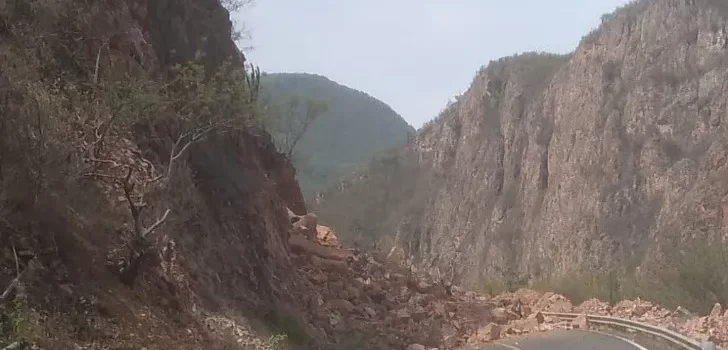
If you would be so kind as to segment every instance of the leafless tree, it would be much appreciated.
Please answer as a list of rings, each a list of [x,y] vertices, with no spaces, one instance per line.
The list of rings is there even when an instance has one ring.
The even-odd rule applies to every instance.
[[[282,108],[273,112],[277,114],[275,117],[276,123],[275,129],[279,135],[276,143],[280,152],[291,158],[298,144],[303,137],[310,126],[317,118],[328,110],[328,106],[325,102],[307,98],[304,102],[300,97],[292,97]]]

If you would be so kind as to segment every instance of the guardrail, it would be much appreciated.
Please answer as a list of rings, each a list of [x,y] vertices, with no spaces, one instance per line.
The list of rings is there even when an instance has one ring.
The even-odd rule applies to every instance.
[[[620,327],[651,335],[668,342],[682,349],[697,350],[715,350],[716,346],[711,342],[700,342],[668,329],[651,325],[636,321],[606,316],[584,315],[589,323],[613,327]],[[545,316],[558,317],[564,319],[574,319],[583,314],[565,313],[541,312]]]

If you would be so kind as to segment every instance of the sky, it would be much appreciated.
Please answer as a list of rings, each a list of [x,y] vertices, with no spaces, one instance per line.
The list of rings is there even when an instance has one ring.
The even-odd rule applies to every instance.
[[[254,4],[233,15],[235,20],[245,26],[247,38],[242,44],[249,62],[258,66],[265,72],[303,72],[323,75],[341,84],[367,93],[385,102],[416,128],[435,117],[453,97],[465,92],[479,68],[498,58],[528,51],[572,52],[582,37],[599,25],[601,16],[628,2],[624,0],[332,0],[255,0]]]

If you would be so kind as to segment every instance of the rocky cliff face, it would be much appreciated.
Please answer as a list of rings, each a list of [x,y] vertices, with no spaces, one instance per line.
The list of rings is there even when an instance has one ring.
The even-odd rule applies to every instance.
[[[526,54],[492,62],[477,75],[469,90],[429,125],[406,148],[380,159],[317,199],[321,217],[349,240],[376,244],[387,252],[395,244],[403,257],[411,257],[437,274],[453,274],[456,281],[473,287],[485,277],[526,276],[533,280],[563,276],[576,271],[618,267],[631,272],[677,245],[693,239],[717,242],[728,240],[728,191],[726,151],[728,21],[724,4],[713,1],[673,0],[634,2],[605,17],[600,28],[586,36],[570,56]]]

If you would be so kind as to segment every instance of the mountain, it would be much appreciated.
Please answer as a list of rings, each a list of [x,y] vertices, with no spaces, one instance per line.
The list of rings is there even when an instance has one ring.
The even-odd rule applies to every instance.
[[[723,1],[697,0],[634,1],[603,17],[602,26],[585,36],[573,53],[565,56],[529,53],[492,61],[478,73],[467,92],[446,108],[436,120],[421,129],[412,143],[370,162],[368,166],[318,197],[316,211],[347,240],[415,261],[418,265],[470,287],[489,289],[539,286],[584,298],[599,294],[605,299],[636,295],[674,306],[678,304],[706,311],[717,301],[728,303],[728,248],[728,165],[726,155],[728,147],[728,8]]]
[[[243,68],[246,60],[233,41],[228,8],[248,4],[239,0],[130,0],[96,1],[55,0],[51,1],[0,1],[0,174],[0,349],[212,349],[402,349],[420,343],[432,348],[459,347],[469,340],[485,341],[476,335],[477,327],[489,322],[489,301],[386,264],[365,253],[340,247],[332,230],[316,225],[306,206],[289,158],[279,152],[266,128],[259,98],[259,70]],[[444,321],[445,305],[453,308]]]
[[[270,100],[284,103],[292,98],[315,99],[326,104],[326,111],[316,118],[302,136],[293,153],[293,160],[302,189],[308,199],[318,191],[333,184],[357,165],[368,161],[375,155],[388,149],[404,145],[409,134],[414,134],[414,129],[400,116],[386,104],[367,94],[339,84],[319,75],[299,73],[263,74],[261,81],[264,93],[268,95]],[[299,110],[293,118],[304,119],[305,113]],[[273,135],[279,142],[283,135],[274,129]],[[286,127],[293,123],[286,121]]]

